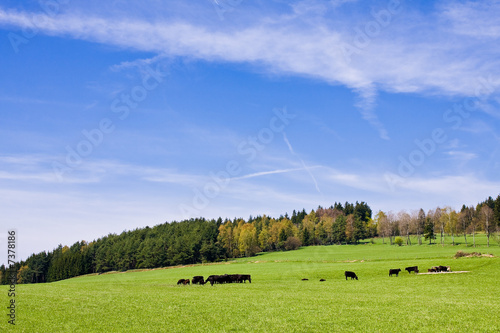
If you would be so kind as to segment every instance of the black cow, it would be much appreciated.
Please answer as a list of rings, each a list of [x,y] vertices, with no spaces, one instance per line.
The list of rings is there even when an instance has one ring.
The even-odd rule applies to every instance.
[[[212,286],[216,283],[220,284],[227,283],[240,283],[248,281],[251,283],[251,276],[249,275],[233,274],[226,274],[222,275],[211,275],[206,279],[204,283],[208,283],[209,281]]]
[[[217,282],[222,284],[223,283],[229,283],[231,282],[231,278],[230,275],[226,274],[222,275],[219,275],[218,281]]]
[[[251,282],[251,275],[240,275],[240,279],[242,283],[243,282],[249,281],[250,284]]]
[[[408,271],[409,275],[412,272],[419,273],[418,266],[413,266],[409,267],[406,267],[405,270]]]
[[[350,280],[354,279],[358,280],[358,278],[356,274],[354,272],[350,271],[345,271],[345,275],[346,281],[349,276],[352,279]]]
[[[438,266],[440,272],[448,272],[450,271],[450,267],[448,266]]]
[[[198,284],[202,285],[206,283],[205,282],[203,276],[194,276],[191,281],[193,285],[194,284]]]
[[[325,279],[321,279],[318,281],[322,282],[327,281]]]
[[[180,279],[179,281],[178,279],[177,285],[188,285],[190,284],[190,280],[188,279]]]
[[[210,283],[212,287],[214,283],[218,282],[219,276],[217,275],[210,275],[205,281],[205,283],[210,282]]]
[[[402,269],[397,268],[399,269],[390,269],[389,274],[390,278],[394,273],[397,277],[398,275],[401,270]]]
[[[229,277],[229,282],[232,283],[239,283],[243,282],[241,280],[241,275],[239,274],[230,274]]]
[[[308,281],[310,279],[304,278],[300,280],[304,281]]]

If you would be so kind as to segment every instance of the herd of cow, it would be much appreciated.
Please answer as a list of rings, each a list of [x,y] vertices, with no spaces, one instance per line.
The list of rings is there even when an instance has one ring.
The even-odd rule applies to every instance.
[[[428,272],[451,272],[450,266],[435,266],[430,269],[428,269]],[[418,266],[409,266],[411,267],[406,267],[405,270],[409,273],[413,272],[415,273],[419,273]],[[395,275],[398,276],[398,275],[401,270],[401,269],[397,268],[399,269],[390,269],[389,272],[389,276]]]
[[[247,281],[251,284],[251,275],[245,274],[225,274],[223,275],[210,275],[205,281],[203,276],[194,276],[191,281],[188,279],[180,279],[177,283],[177,285],[189,285],[190,283],[195,284],[203,285],[209,282],[213,286],[214,284],[235,283],[242,283]]]
[[[196,284],[203,285],[209,282],[213,286],[214,284],[235,283],[242,283],[247,281],[251,284],[251,275],[235,274],[226,274],[222,275],[211,275],[205,280],[203,276],[194,276],[192,280],[188,279],[182,279],[178,280],[177,285],[183,285]],[[434,266],[427,271],[429,272],[451,272],[450,266]],[[346,280],[349,278],[352,280],[354,279],[358,280],[358,276],[354,272],[350,271],[345,271],[344,275]],[[414,272],[415,274],[419,273],[418,266],[411,266],[404,269],[409,273]],[[396,278],[401,271],[400,267],[397,269],[389,269],[389,275],[391,278],[394,274]],[[303,281],[307,281],[309,279],[304,278]],[[319,281],[325,281],[323,278]]]
[[[451,272],[450,266],[435,266],[429,269],[428,268],[428,272]]]
[[[433,266],[432,268],[428,269],[428,272],[451,272],[450,266]],[[345,271],[345,276],[346,280],[349,278],[358,280],[358,279],[357,275],[353,272],[349,271]],[[418,266],[409,266],[411,267],[406,267],[405,269],[410,275],[412,271],[416,274],[419,273]],[[396,278],[401,270],[400,268],[396,269],[390,269],[389,272],[389,277],[393,276],[395,274]]]

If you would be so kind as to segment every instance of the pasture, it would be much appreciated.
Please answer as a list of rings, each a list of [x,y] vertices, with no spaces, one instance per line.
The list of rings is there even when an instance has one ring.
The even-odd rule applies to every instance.
[[[406,331],[499,332],[498,311],[500,304],[500,247],[495,243],[489,248],[442,245],[398,246],[382,245],[378,240],[376,244],[308,247],[296,251],[270,253],[223,263],[188,266],[164,269],[85,276],[47,284],[17,286],[16,305],[16,331],[25,332],[269,332],[385,332]],[[179,278],[225,274],[251,274],[252,283],[243,283],[216,285],[176,285]],[[403,268],[418,265],[421,273],[436,265],[451,266],[451,271],[469,271],[461,274],[408,274]],[[470,252],[492,253],[495,257],[452,258],[458,250]],[[0,286],[2,308],[7,309],[7,286]],[[347,270],[356,272],[359,280],[346,280],[343,273]],[[398,277],[388,277],[391,268],[402,268]],[[1,330],[12,329],[2,313]]]

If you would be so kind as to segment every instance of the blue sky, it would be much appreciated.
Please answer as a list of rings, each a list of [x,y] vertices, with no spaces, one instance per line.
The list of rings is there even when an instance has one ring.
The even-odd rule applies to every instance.
[[[17,229],[19,258],[83,239],[89,241],[107,234],[191,217],[228,218],[267,214],[275,216],[303,208],[309,210],[339,202],[366,201],[374,211],[427,210],[448,205],[458,210],[462,204],[473,205],[500,192],[500,133],[500,42],[500,1],[359,1],[353,0],[241,1],[235,0],[111,2],[91,1],[5,1],[0,6],[0,184],[2,220],[1,243],[6,247],[6,230]]]

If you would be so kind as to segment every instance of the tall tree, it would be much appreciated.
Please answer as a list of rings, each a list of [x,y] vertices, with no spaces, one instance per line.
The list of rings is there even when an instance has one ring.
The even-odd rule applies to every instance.
[[[333,227],[335,218],[327,215],[321,217],[321,219],[320,223],[321,223],[326,235],[325,238],[326,243],[324,244],[333,244]]]
[[[354,234],[355,228],[354,223],[355,219],[353,214],[349,214],[346,218],[346,229],[345,227],[346,240],[352,243],[353,241],[354,243]]]
[[[466,207],[465,204],[462,208],[462,212],[461,213],[463,216],[463,220],[464,226],[466,225],[467,226],[464,231],[464,237],[467,232],[474,234],[473,235],[473,245],[475,248],[475,233],[478,223],[477,218],[474,207]]]
[[[452,245],[455,245],[455,241],[454,239],[457,232],[458,219],[458,215],[456,211],[449,207],[448,208],[445,213],[446,220],[445,231],[446,231],[451,235],[452,239]]]
[[[260,252],[260,248],[257,245],[257,241],[256,230],[253,224],[247,223],[242,226],[240,231],[239,240],[239,247],[240,253],[244,254],[247,257],[255,255],[258,252]]]
[[[458,231],[463,233],[465,244],[467,247],[467,233],[470,223],[470,221],[472,218],[468,209],[464,204],[458,216]]]
[[[232,223],[231,222],[227,222],[225,223],[220,225],[219,230],[219,242],[221,242],[223,246],[226,250],[229,257],[233,257],[234,239]]]
[[[414,211],[411,216],[412,216],[412,223],[414,232],[416,233],[419,245],[423,244],[422,243],[421,236],[423,232],[425,223],[426,217],[425,213],[423,209],[420,209],[418,212]]]
[[[490,242],[490,237],[493,232],[495,232],[496,228],[496,227],[493,222],[494,213],[492,209],[487,205],[484,205],[479,208],[481,219],[485,232],[487,236],[487,245],[489,248]]]
[[[398,213],[398,217],[400,228],[400,232],[405,236],[406,240],[406,245],[411,245],[410,235],[411,229],[411,217],[407,212],[403,211],[402,211]]]
[[[432,219],[429,215],[426,218],[426,222],[424,228],[424,236],[425,240],[429,239],[429,245],[433,244],[432,243],[432,240],[436,238],[434,231],[434,227],[435,225]]]
[[[392,211],[391,211],[387,213],[387,220],[388,224],[387,224],[390,243],[392,246],[394,243],[394,237],[398,235],[399,235],[399,225],[397,217]]]
[[[439,230],[440,234],[440,241],[442,246],[444,246],[444,230],[445,222],[446,218],[443,218],[443,211],[441,208],[437,207],[431,217],[435,226],[435,230]]]
[[[333,243],[337,244],[341,244],[347,240],[346,235],[346,230],[347,220],[345,216],[343,215],[339,215],[335,220],[335,221],[332,228],[333,228],[332,233],[332,239]]]
[[[370,207],[369,207],[367,203],[363,202],[360,203],[356,202],[353,213],[355,217],[356,217],[367,224],[369,220],[370,220],[372,215],[372,211]]]
[[[494,207],[492,208],[494,212],[494,224],[497,224],[495,225],[500,226],[500,196],[499,194],[494,202]]]
[[[263,252],[264,251],[268,251],[270,246],[269,238],[270,238],[269,232],[267,227],[264,227],[258,236],[259,245]]]
[[[377,226],[377,231],[380,237],[381,235],[382,237],[383,243],[385,243],[385,237],[389,237],[390,233],[390,228],[387,216],[383,211],[379,211],[375,216],[374,220]]]

